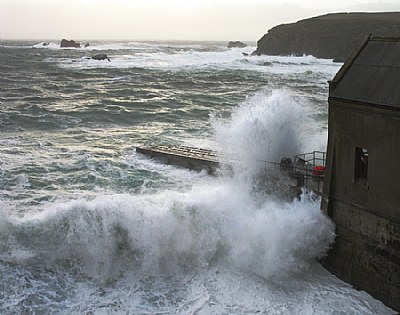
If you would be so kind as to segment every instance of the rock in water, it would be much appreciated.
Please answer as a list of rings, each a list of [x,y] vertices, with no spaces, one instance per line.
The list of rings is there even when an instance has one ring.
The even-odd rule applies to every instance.
[[[247,45],[239,41],[229,41],[228,46],[226,47],[231,48],[242,48],[247,47]]]
[[[79,48],[81,47],[80,43],[75,42],[74,40],[70,40],[62,39],[60,46],[62,48]]]
[[[111,61],[107,55],[105,54],[98,54],[96,55],[91,57],[91,59],[98,60],[106,60]]]
[[[329,14],[299,21],[295,23],[279,25],[271,29],[258,41],[256,51],[252,54],[259,55],[265,54],[270,55],[294,55],[298,56],[307,55],[312,55],[318,58],[334,59],[343,62],[356,48],[357,50],[370,34],[380,36],[399,36],[400,32],[400,12],[384,12],[382,13],[341,13]]]

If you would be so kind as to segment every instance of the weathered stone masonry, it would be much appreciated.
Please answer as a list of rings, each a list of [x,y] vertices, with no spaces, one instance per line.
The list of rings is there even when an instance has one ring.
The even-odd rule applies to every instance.
[[[330,84],[329,107],[329,130],[327,161],[322,208],[335,222],[337,237],[332,249],[323,263],[325,267],[342,279],[367,292],[395,310],[400,311],[400,38],[370,38],[356,54],[348,60]]]

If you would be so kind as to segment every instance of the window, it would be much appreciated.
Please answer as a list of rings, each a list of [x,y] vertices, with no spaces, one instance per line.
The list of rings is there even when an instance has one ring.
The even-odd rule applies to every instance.
[[[368,177],[368,153],[367,149],[363,148],[356,147],[355,150],[355,161],[354,176],[354,180],[357,181],[367,181]]]

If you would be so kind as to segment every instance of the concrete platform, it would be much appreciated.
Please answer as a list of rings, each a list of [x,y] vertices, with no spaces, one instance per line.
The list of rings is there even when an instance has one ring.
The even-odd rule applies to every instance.
[[[183,167],[198,171],[205,170],[209,173],[213,174],[219,166],[219,163],[217,155],[214,151],[206,149],[196,148],[184,146],[170,146],[158,145],[160,146],[142,147],[136,147],[136,152],[141,153],[147,155],[152,158],[159,160],[164,163]]]
[[[316,153],[322,153],[317,151],[312,153],[304,154],[295,157],[295,163],[283,166],[279,163],[257,160],[262,166],[259,174],[255,180],[260,189],[264,191],[276,190],[280,192],[289,193],[293,195],[293,191],[296,191],[296,195],[301,194],[301,188],[305,188],[313,191],[317,194],[321,194],[323,186],[323,177],[313,175],[313,166],[320,165],[326,161],[319,161],[316,157]],[[163,163],[177,166],[199,171],[205,170],[210,174],[214,174],[220,165],[220,157],[216,152],[211,150],[184,146],[172,146],[158,145],[160,146],[136,147],[136,152],[143,154],[158,160]],[[234,163],[235,160],[224,155],[223,160],[228,166]]]

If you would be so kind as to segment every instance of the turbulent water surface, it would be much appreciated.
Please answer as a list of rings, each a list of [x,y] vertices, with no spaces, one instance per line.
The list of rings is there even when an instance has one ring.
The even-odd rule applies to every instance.
[[[241,52],[250,52],[255,48],[227,49],[223,43],[151,42],[93,42],[90,47],[79,49],[60,49],[58,43],[2,42],[0,55],[0,314],[394,314],[391,310],[364,292],[355,290],[323,269],[318,262],[334,239],[334,226],[319,210],[319,199],[306,193],[301,200],[282,200],[269,190],[254,189],[254,179],[258,171],[257,160],[279,161],[281,157],[317,150],[325,150],[327,137],[327,85],[341,65],[312,57],[246,57]],[[212,149],[237,159],[232,171],[214,176],[161,164],[135,152],[135,146],[152,144],[185,145]],[[97,53],[106,53],[111,61],[97,61],[89,58]]]

